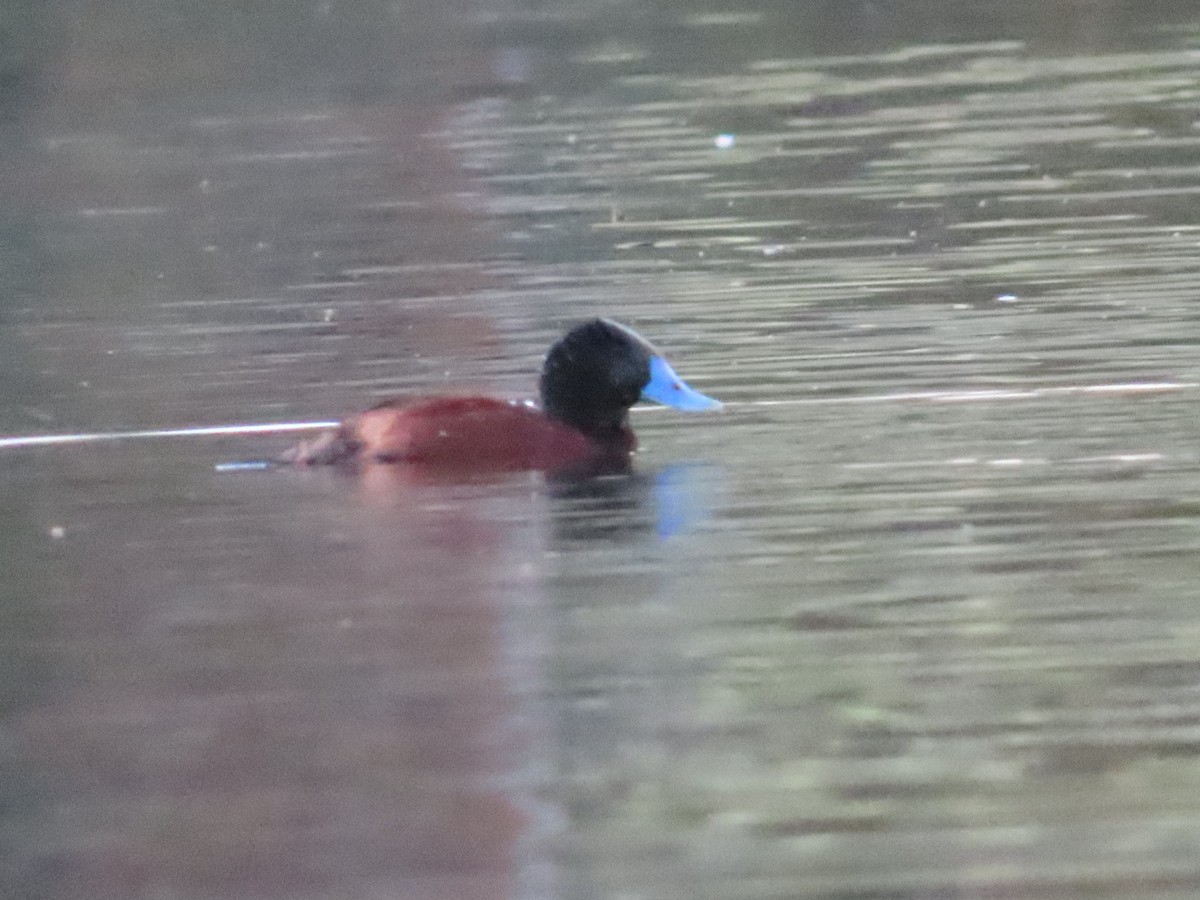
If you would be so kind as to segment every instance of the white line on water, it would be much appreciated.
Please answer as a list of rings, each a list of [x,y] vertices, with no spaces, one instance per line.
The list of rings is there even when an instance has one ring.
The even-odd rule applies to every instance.
[[[1129,382],[1124,383],[1089,385],[1065,385],[1029,388],[999,389],[952,389],[890,393],[856,396],[787,398],[778,400],[736,401],[726,403],[725,407],[771,407],[780,406],[909,402],[956,403],[1038,399],[1071,395],[1113,395],[1175,392],[1200,388],[1200,382]]]
[[[895,461],[855,462],[841,464],[844,470],[869,470],[928,469],[938,467],[970,467],[985,466],[999,468],[1058,465],[1143,464],[1168,460],[1166,455],[1154,452],[1131,453],[1070,457],[1057,459],[1041,457],[1024,458],[1018,457],[991,458],[967,457]]]
[[[303,431],[330,428],[339,425],[337,421],[254,424],[242,424],[139,430],[131,431],[0,437],[0,449],[124,440],[129,439],[212,436]]]
[[[769,400],[735,401],[724,404],[726,408],[761,408],[786,406],[907,402],[951,403],[1026,400],[1075,395],[1113,395],[1175,392],[1200,388],[1200,382],[1173,382],[1132,382],[1090,385],[1065,385],[1016,389],[951,389],[834,397],[806,397]],[[338,421],[302,422],[185,427],[109,432],[0,437],[0,450],[146,438],[199,437],[307,431],[337,427]],[[647,412],[664,407],[650,407],[634,411]]]

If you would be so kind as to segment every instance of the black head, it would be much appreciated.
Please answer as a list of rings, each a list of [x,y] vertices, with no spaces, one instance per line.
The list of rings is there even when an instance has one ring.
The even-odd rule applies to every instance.
[[[601,435],[621,429],[627,424],[628,411],[638,400],[651,378],[651,359],[657,352],[650,344],[630,329],[608,319],[595,319],[575,327],[551,347],[542,368],[539,385],[543,408],[547,415],[588,434]]]

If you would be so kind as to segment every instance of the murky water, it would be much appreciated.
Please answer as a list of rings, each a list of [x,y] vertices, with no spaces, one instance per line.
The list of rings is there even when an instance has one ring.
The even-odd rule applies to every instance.
[[[357,479],[320,471],[219,474],[216,462],[278,452],[286,436],[151,439],[0,451],[1,895],[14,897],[333,898],[1190,898],[1200,893],[1200,451],[1196,446],[1200,328],[1200,14],[1191,3],[947,3],[753,4],[726,11],[683,3],[473,4],[209,4],[185,14],[155,5],[14,5],[6,25],[0,260],[0,434],[24,435],[332,418],[387,395],[469,385],[514,395],[529,390],[541,352],[567,323],[600,312],[630,321],[666,349],[692,384],[729,402],[719,416],[637,413],[643,447],[633,476],[557,483],[532,474],[451,482],[400,469]]]

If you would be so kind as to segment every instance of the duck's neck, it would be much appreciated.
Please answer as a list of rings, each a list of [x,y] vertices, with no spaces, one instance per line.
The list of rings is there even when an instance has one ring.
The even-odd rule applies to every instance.
[[[586,428],[570,426],[581,432],[593,442],[609,453],[632,453],[636,448],[637,443],[635,434],[629,423],[627,414],[618,422]]]
[[[636,442],[629,421],[629,414],[627,409],[613,411],[610,415],[573,415],[574,407],[557,405],[543,397],[541,407],[544,414],[551,419],[583,434],[592,440],[602,445],[632,450]]]

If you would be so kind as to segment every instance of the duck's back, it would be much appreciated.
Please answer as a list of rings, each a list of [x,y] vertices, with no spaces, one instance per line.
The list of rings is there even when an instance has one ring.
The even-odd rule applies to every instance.
[[[553,469],[569,467],[604,454],[627,453],[634,448],[631,432],[616,442],[599,442],[549,417],[532,404],[507,401],[489,397],[456,396],[388,401],[344,422],[337,430],[297,449],[291,460],[308,464],[341,462],[353,459],[376,462],[513,469]]]

